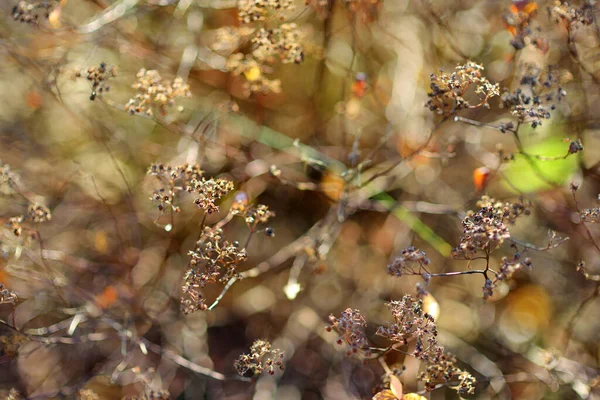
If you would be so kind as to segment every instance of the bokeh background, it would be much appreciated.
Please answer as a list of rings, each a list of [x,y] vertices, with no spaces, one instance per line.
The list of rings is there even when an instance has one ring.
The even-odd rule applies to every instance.
[[[403,248],[413,245],[427,252],[433,272],[462,271],[469,266],[450,257],[450,249],[460,242],[462,218],[483,192],[506,201],[522,195],[534,201],[533,213],[511,228],[512,237],[544,248],[550,228],[569,240],[548,252],[526,251],[534,266],[498,287],[493,298],[483,301],[481,275],[433,278],[429,287],[432,305],[439,308],[440,341],[478,380],[476,398],[566,399],[597,398],[600,328],[598,286],[575,269],[581,259],[590,275],[600,273],[597,226],[581,224],[569,185],[576,181],[580,208],[597,208],[600,158],[598,132],[600,62],[598,24],[580,26],[572,35],[545,10],[555,2],[540,3],[531,27],[548,45],[546,50],[529,43],[516,52],[505,20],[511,1],[311,1],[319,10],[300,2],[282,17],[299,25],[305,59],[300,65],[274,63],[269,76],[281,80],[281,92],[245,96],[245,77],[225,71],[225,60],[234,52],[247,52],[250,45],[239,32],[236,2],[224,0],[73,0],[59,4],[60,13],[39,25],[15,22],[10,14],[18,0],[5,0],[0,7],[0,160],[20,174],[23,188],[52,211],[52,220],[39,226],[39,237],[29,241],[14,237],[9,228],[2,228],[0,282],[19,295],[18,306],[0,305],[1,319],[23,331],[50,326],[80,313],[86,316],[73,334],[108,333],[105,339],[81,343],[47,343],[29,339],[5,325],[2,329],[0,384],[7,394],[12,387],[28,398],[83,398],[82,388],[105,400],[139,395],[149,388],[168,390],[172,399],[369,399],[385,374],[378,363],[345,356],[345,347],[336,345],[337,335],[325,331],[328,316],[350,307],[360,309],[369,321],[369,335],[391,318],[384,303],[415,292],[419,277],[390,277],[385,268]],[[156,182],[146,171],[156,162],[174,165],[198,161],[207,176],[229,179],[254,202],[268,205],[277,215],[269,224],[276,236],[257,235],[248,247],[249,259],[239,267],[247,271],[265,261],[274,263],[266,273],[235,283],[214,310],[183,315],[179,308],[182,280],[203,218],[189,197],[181,196],[181,213],[161,215],[149,198]],[[568,71],[563,85],[568,95],[542,127],[522,129],[523,144],[529,152],[550,157],[566,154],[570,139],[581,139],[586,150],[559,161],[534,161],[556,185],[547,185],[523,159],[503,163],[481,192],[473,182],[473,171],[480,167],[499,168],[498,146],[507,154],[517,151],[512,135],[484,126],[447,121],[429,137],[442,118],[425,107],[431,74],[449,70],[469,59],[483,64],[485,77],[503,87],[516,89],[526,64]],[[233,361],[258,338],[267,339],[286,353],[286,371],[247,382],[207,378],[117,335],[102,319],[104,313],[143,338],[194,363],[233,377]],[[183,77],[193,94],[156,118],[128,114],[122,107],[136,92],[131,87],[139,68],[157,69],[164,78]],[[76,73],[103,62],[119,68],[110,91],[90,102],[91,86]],[[488,125],[512,120],[497,98],[490,101],[491,110],[467,110],[462,116]],[[407,391],[422,391],[415,378],[420,364],[406,356],[391,361],[407,367],[401,378]],[[3,221],[25,212],[27,204],[19,195],[0,198]],[[249,230],[240,220],[225,225],[227,239],[245,241]],[[355,185],[403,158],[407,159],[365,188]],[[210,226],[224,217],[233,201],[233,192],[221,202],[221,212],[206,219]],[[280,260],[270,258],[300,240],[307,245]],[[363,176],[346,179],[357,160],[369,162]],[[456,392],[443,387],[427,395],[431,399],[456,398]],[[357,95],[357,73],[366,76],[365,94]],[[493,253],[492,264],[498,266],[510,248]],[[205,291],[210,300],[220,294],[222,284]],[[58,332],[44,335],[66,337],[70,322]],[[269,173],[271,164],[281,169],[281,180]],[[146,385],[132,368],[148,371]],[[227,30],[233,32],[229,40],[219,40]],[[301,288],[295,297],[283,289]],[[279,24],[277,18],[255,26]]]

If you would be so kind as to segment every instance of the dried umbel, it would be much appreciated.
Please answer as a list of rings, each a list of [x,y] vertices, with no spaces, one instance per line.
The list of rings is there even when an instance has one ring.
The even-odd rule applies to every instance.
[[[513,224],[518,217],[524,214],[529,216],[531,203],[521,199],[516,203],[504,202],[496,202],[494,199],[484,195],[477,204],[479,210],[475,212],[470,211],[466,217],[462,220],[463,232],[460,244],[453,251],[453,257],[458,258],[470,259],[478,252],[483,252],[487,254],[499,247],[506,239],[510,238],[510,233],[507,225]]]
[[[580,221],[582,222],[595,223],[599,221],[600,221],[600,208],[587,208],[589,209],[584,209],[579,212]]]
[[[18,185],[20,181],[20,177],[16,172],[12,171],[10,165],[6,164],[1,166],[0,173],[0,195],[5,196],[10,196],[16,194],[18,190]]]
[[[490,83],[482,74],[483,66],[472,62],[467,62],[466,64],[457,66],[456,71],[449,75],[444,73],[437,74],[432,74],[430,77],[431,82],[430,86],[431,92],[428,94],[430,98],[426,105],[430,110],[445,116],[451,115],[463,109],[472,109],[482,107],[489,108],[488,99],[499,95],[499,85]],[[473,94],[478,100],[474,104],[465,98],[471,90]]]
[[[293,0],[238,0],[238,18],[243,23],[251,23],[257,21],[261,21],[278,16],[282,11],[290,11],[295,8]]]
[[[235,216],[243,218],[248,227],[252,231],[254,231],[258,224],[266,224],[271,218],[275,216],[275,213],[269,210],[268,206],[260,204],[249,204],[247,196],[244,192],[239,192],[236,196],[229,212]]]
[[[129,100],[125,107],[127,111],[133,114],[142,113],[150,116],[154,116],[154,110],[158,110],[161,115],[165,115],[168,107],[173,106],[177,98],[187,97],[191,97],[191,93],[189,89],[189,85],[185,83],[181,77],[177,77],[172,81],[164,80],[156,70],[147,70],[143,68],[136,75],[137,81],[131,86],[139,92],[135,97]]]
[[[209,214],[220,211],[215,202],[234,189],[234,185],[233,182],[223,179],[215,179],[213,178],[209,179],[201,178],[199,179],[192,179],[186,189],[190,193],[194,193],[199,196],[194,199],[194,204],[195,204]]]
[[[55,8],[60,4],[60,0],[35,0],[31,1],[19,1],[13,8],[11,14],[12,18],[16,21],[33,24],[38,24],[43,19],[48,19],[51,12]]]
[[[261,28],[254,36],[251,40],[253,44],[253,48],[252,54],[255,59],[261,61],[270,61],[271,58],[276,57],[283,63],[294,63],[299,64],[304,60],[304,56],[302,47],[300,43],[301,35],[295,23],[285,23],[276,28],[269,29]]]
[[[413,275],[419,273],[422,268],[430,264],[430,260],[426,256],[425,252],[411,246],[403,250],[400,255],[390,264],[387,267],[388,274],[399,277],[408,274]],[[417,271],[413,268],[416,264],[419,267]]]
[[[37,224],[49,221],[52,217],[50,210],[46,207],[38,204],[32,204],[28,207],[27,214],[27,218]]]
[[[350,350],[346,353],[349,355],[360,353],[366,357],[370,357],[371,353],[370,345],[365,332],[367,325],[366,319],[362,316],[358,310],[348,308],[342,312],[340,317],[336,318],[334,315],[330,315],[329,320],[330,325],[326,327],[327,331],[335,330],[339,335],[337,342],[339,344],[346,343],[350,346]]]
[[[159,211],[163,212],[165,209],[169,208],[176,212],[180,211],[179,207],[175,205],[175,199],[177,191],[184,191],[195,194],[194,203],[200,208],[209,213],[219,212],[219,208],[215,203],[234,188],[233,182],[223,179],[207,179],[203,177],[203,172],[198,164],[185,164],[177,166],[173,166],[160,164],[152,164],[147,173],[156,177],[164,185],[154,191],[150,199],[157,203]]]
[[[117,70],[116,66],[110,66],[103,62],[97,67],[90,67],[86,70],[81,72],[77,72],[77,77],[85,76],[86,80],[90,82],[92,86],[92,92],[90,96],[90,100],[95,100],[96,96],[99,94],[110,91],[110,87],[108,83],[110,78],[117,76]]]
[[[0,304],[11,304],[15,305],[18,299],[18,297],[16,293],[8,289],[2,284],[0,284]]]
[[[246,249],[240,247],[238,242],[230,242],[224,239],[222,230],[206,227],[194,250],[189,252],[190,260],[190,269],[186,272],[182,289],[181,309],[186,314],[199,310],[206,310],[208,306],[201,289],[207,285],[219,282],[223,283],[234,277],[238,276],[237,269],[238,265],[247,259]]]
[[[595,1],[591,1],[582,1],[582,3],[579,7],[571,5],[569,2],[556,1],[553,7],[549,7],[548,10],[549,15],[553,18],[556,23],[563,21],[568,25],[571,26],[590,25],[594,23],[594,7]]]
[[[234,363],[234,365],[239,375],[250,378],[258,375],[265,371],[266,371],[271,375],[273,375],[277,369],[283,371],[285,367],[283,361],[284,357],[284,353],[279,349],[272,347],[271,343],[265,340],[256,340],[250,348],[250,354],[243,354],[238,357]]]
[[[534,128],[541,125],[543,120],[551,118],[551,111],[556,108],[555,101],[559,102],[566,96],[566,92],[560,85],[560,74],[555,71],[545,71],[529,65],[521,79],[519,88],[512,92],[505,90],[501,97],[501,107],[510,109],[512,115],[516,117],[519,123],[528,123]]]
[[[437,341],[437,328],[432,316],[423,311],[422,300],[413,298],[409,295],[405,295],[401,301],[391,301],[388,306],[394,318],[394,322],[385,327],[380,327],[377,332],[378,335],[384,337],[393,342],[403,346],[414,341],[415,347],[411,355],[427,365],[422,372],[418,375],[418,379],[423,383],[428,391],[434,390],[438,384],[458,381],[458,385],[453,388],[462,395],[474,393],[475,378],[468,373],[456,367],[456,360],[452,355],[446,354]]]

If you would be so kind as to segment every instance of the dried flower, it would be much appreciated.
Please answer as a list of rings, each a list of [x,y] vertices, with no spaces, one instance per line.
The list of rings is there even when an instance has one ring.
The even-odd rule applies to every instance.
[[[156,108],[161,114],[165,115],[168,107],[173,105],[176,99],[182,97],[191,97],[191,93],[189,89],[189,85],[185,83],[181,77],[177,77],[172,81],[163,80],[157,70],[147,70],[143,68],[136,75],[137,81],[131,86],[139,92],[135,97],[129,100],[125,107],[130,114],[143,113],[153,117]]]
[[[236,75],[243,75],[246,79],[244,86],[245,95],[249,96],[255,93],[267,93],[271,92],[276,93],[281,93],[281,82],[277,79],[272,80],[266,77],[264,73],[269,72],[269,68],[255,59],[252,55],[245,55],[241,53],[236,53],[229,57],[226,63],[226,69]]]
[[[416,271],[412,268],[414,264],[419,264],[420,269],[430,264],[430,260],[426,256],[425,252],[411,246],[411,247],[402,250],[401,255],[395,259],[392,263],[387,266],[388,274],[399,277],[406,274],[418,274],[420,271]]]
[[[444,73],[430,75],[431,82],[430,86],[431,90],[429,94],[430,98],[426,105],[432,111],[445,116],[454,114],[463,109],[470,109],[482,107],[489,107],[488,100],[493,97],[499,95],[499,85],[490,83],[486,78],[482,76],[483,66],[469,61],[465,64],[456,66],[456,71],[449,75]],[[469,90],[474,86],[473,92],[477,97],[479,102],[476,104],[471,104],[465,97]]]
[[[533,128],[542,125],[542,120],[551,118],[551,111],[556,108],[554,100],[560,102],[565,95],[566,97],[566,91],[559,85],[559,74],[552,71],[547,71],[531,66],[527,66],[527,70],[520,80],[520,87],[510,93],[506,88],[501,97],[501,107],[510,109],[512,115],[516,116],[520,123],[530,123]]]
[[[336,318],[334,315],[330,315],[329,319],[330,325],[325,328],[329,331],[335,330],[339,335],[337,343],[341,345],[344,341],[352,348],[347,352],[347,356],[361,352],[365,357],[369,357],[371,353],[369,342],[366,336],[365,330],[367,326],[366,319],[360,314],[359,310],[354,310],[349,308],[343,311],[340,318]]]
[[[257,21],[263,21],[269,18],[274,17],[283,11],[290,11],[295,8],[293,0],[238,0],[238,17],[241,22],[246,24]]]
[[[482,251],[488,254],[502,244],[511,235],[506,224],[513,224],[518,217],[523,214],[528,215],[530,212],[529,208],[531,204],[521,198],[518,202],[514,203],[506,202],[507,203],[496,202],[496,200],[487,196],[483,196],[477,205],[480,209],[476,212],[469,212],[462,222],[463,230],[463,235],[460,243],[453,251],[454,258],[463,258],[470,259],[477,251]]]
[[[214,203],[235,188],[234,187],[233,182],[223,179],[209,179],[201,178],[199,179],[192,179],[186,189],[190,193],[195,193],[199,195],[199,197],[195,198],[194,203],[200,208],[204,210],[209,214],[219,211],[219,207]]]
[[[204,310],[208,308],[205,298],[201,290],[208,284],[227,281],[234,276],[238,276],[237,269],[238,265],[247,259],[246,249],[240,247],[237,242],[230,242],[224,239],[222,230],[206,227],[194,250],[189,252],[191,268],[186,272],[182,289],[181,309],[186,314],[199,310]]]
[[[295,23],[285,23],[276,28],[269,29],[261,28],[250,41],[254,44],[252,54],[255,59],[259,61],[269,61],[272,57],[277,56],[282,63],[293,63],[300,64],[304,59],[303,50],[300,42],[300,34]]]
[[[32,204],[28,207],[27,214],[27,218],[31,220],[36,224],[46,222],[51,220],[52,216],[50,211],[47,207],[40,205],[36,204]]]
[[[283,361],[284,357],[284,353],[279,349],[275,348],[266,340],[256,340],[250,348],[250,354],[243,354],[239,356],[234,365],[239,375],[246,377],[253,377],[260,374],[266,370],[270,375],[274,375],[276,369],[284,371],[284,365]]]
[[[110,87],[108,84],[108,80],[113,77],[117,76],[117,70],[116,66],[108,66],[105,62],[101,62],[99,67],[89,67],[84,73],[80,72],[77,73],[77,78],[85,74],[85,78],[92,84],[92,92],[90,96],[90,100],[95,100],[97,94],[110,91]]]
[[[406,345],[413,340],[417,343],[411,355],[426,364],[425,369],[418,375],[418,379],[423,383],[428,391],[434,390],[438,384],[458,380],[458,385],[454,388],[461,395],[474,393],[475,378],[468,373],[456,367],[456,360],[452,355],[444,353],[444,349],[437,342],[437,328],[432,316],[423,311],[422,299],[415,299],[406,294],[401,301],[393,301],[388,304],[395,321],[386,327],[379,327],[377,334],[401,345]]]
[[[59,5],[60,1],[58,0],[35,0],[31,1],[19,1],[13,8],[11,14],[12,18],[15,20],[23,23],[38,24],[41,19],[48,19],[52,10]]]
[[[556,1],[554,7],[549,7],[548,10],[550,17],[552,17],[556,23],[563,21],[568,25],[571,26],[590,25],[594,23],[594,1],[583,1],[579,7],[574,6],[567,2]]]
[[[18,300],[18,297],[16,293],[9,290],[2,284],[0,284],[0,304],[11,304],[15,305],[17,300]]]

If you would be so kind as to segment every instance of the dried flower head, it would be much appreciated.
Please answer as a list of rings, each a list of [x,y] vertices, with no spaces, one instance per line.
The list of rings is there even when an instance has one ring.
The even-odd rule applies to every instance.
[[[295,8],[293,0],[238,0],[238,19],[243,23],[251,23],[257,21],[263,21],[278,16],[281,12],[293,10]]]
[[[271,218],[275,216],[275,213],[269,210],[268,206],[260,204],[249,204],[247,197],[240,196],[239,198],[237,194],[231,207],[230,212],[235,216],[243,218],[245,222],[252,232],[258,224],[266,224]],[[240,192],[239,194],[244,192]]]
[[[571,5],[569,2],[556,1],[553,7],[549,7],[548,10],[550,17],[553,18],[556,23],[563,21],[569,26],[573,26],[575,27],[583,25],[590,25],[594,23],[594,5],[595,1],[582,1],[582,3],[579,7]]]
[[[172,81],[164,80],[156,70],[147,70],[143,68],[136,75],[137,81],[131,86],[139,92],[135,97],[129,100],[125,107],[127,111],[132,114],[143,113],[153,117],[155,109],[159,110],[160,114],[165,115],[168,107],[174,105],[177,98],[184,97],[191,97],[191,93],[189,89],[189,85],[185,83],[181,77],[177,77]]]
[[[46,207],[41,205],[36,204],[32,204],[28,206],[27,214],[27,218],[37,224],[49,221],[52,217],[50,210]]]
[[[425,252],[411,246],[401,251],[400,257],[398,257],[390,264],[387,267],[388,274],[399,277],[408,274],[412,275],[420,273],[420,270],[424,267],[430,264],[430,260],[426,256]],[[419,271],[415,271],[413,267],[416,263],[419,267]]]
[[[199,179],[192,179],[186,189],[190,193],[194,193],[200,196],[195,198],[194,203],[201,209],[202,209],[209,214],[219,211],[219,207],[214,203],[235,188],[233,182],[223,179],[215,179],[213,178],[209,179],[201,178]]]
[[[12,171],[10,165],[6,164],[1,166],[0,173],[0,195],[5,196],[10,196],[16,194],[18,190],[18,186],[20,181],[20,177],[16,172]]]
[[[48,19],[51,12],[55,8],[60,4],[60,0],[34,0],[32,1],[19,1],[13,8],[11,14],[12,18],[15,20],[23,23],[36,24],[40,23],[42,19]]]
[[[250,354],[243,354],[238,357],[234,363],[234,366],[240,376],[247,377],[253,377],[258,375],[265,371],[267,371],[269,375],[274,375],[276,369],[283,371],[285,367],[283,362],[284,354],[280,349],[274,348],[267,340],[256,340],[250,348]]]
[[[518,202],[512,203],[508,202],[502,203],[495,200],[487,196],[483,196],[477,205],[480,209],[476,212],[470,211],[466,217],[462,220],[463,232],[460,244],[453,251],[454,258],[461,258],[470,259],[476,252],[481,251],[488,254],[500,246],[504,241],[510,237],[510,233],[507,225],[514,223],[517,218],[523,214],[528,215],[530,211],[531,204],[521,198]]]
[[[366,319],[360,314],[359,310],[354,310],[349,308],[343,311],[340,318],[336,318],[334,315],[330,315],[329,319],[330,325],[325,328],[329,331],[335,330],[339,335],[337,342],[338,344],[347,343],[351,349],[347,352],[347,356],[361,352],[365,357],[369,357],[371,353],[370,345],[365,332],[367,325]]]
[[[511,92],[506,89],[501,97],[501,107],[510,109],[512,115],[516,116],[520,123],[530,123],[533,128],[542,125],[542,120],[551,118],[551,111],[556,108],[554,101],[560,102],[566,95],[566,91],[559,85],[560,75],[554,71],[546,71],[533,66],[528,66],[520,81],[520,86],[515,91]]]
[[[110,91],[110,87],[108,84],[108,80],[113,77],[117,76],[117,70],[116,66],[108,66],[105,62],[101,62],[98,67],[89,67],[87,70],[77,73],[77,77],[85,75],[86,80],[90,82],[92,86],[92,92],[90,96],[90,100],[94,101],[97,95],[102,93]]]
[[[418,379],[423,383],[428,391],[434,390],[438,384],[452,382],[458,380],[458,386],[452,387],[462,395],[474,393],[475,378],[468,373],[456,367],[456,359],[451,355],[446,353],[437,341],[437,328],[432,316],[423,311],[422,299],[415,299],[406,294],[401,301],[393,301],[387,304],[394,318],[394,322],[378,329],[377,334],[393,342],[404,346],[415,340],[415,347],[411,355],[426,364],[423,371],[418,375]]]
[[[237,242],[230,242],[224,239],[222,230],[206,227],[194,250],[189,252],[190,260],[190,269],[186,272],[182,289],[181,309],[186,314],[199,310],[204,310],[208,308],[205,298],[201,290],[208,284],[227,281],[234,276],[238,276],[237,269],[238,265],[247,259],[246,249],[240,247]]]
[[[431,79],[429,99],[426,105],[432,111],[445,116],[454,114],[459,111],[465,109],[470,109],[482,107],[489,107],[488,100],[493,97],[499,95],[499,85],[490,83],[482,74],[483,66],[469,61],[465,64],[456,66],[456,71],[449,75],[444,73],[437,74],[431,74],[430,79]],[[477,103],[473,104],[465,98],[471,88],[474,94],[478,99]]]
[[[0,283],[0,304],[11,304],[15,305],[18,299],[18,297],[16,293],[7,289],[4,285]]]
[[[254,36],[251,40],[253,47],[252,54],[255,60],[269,62],[272,58],[276,57],[283,63],[293,63],[300,64],[304,59],[303,49],[300,43],[301,35],[295,23],[285,23],[276,28],[269,29],[261,28]]]
[[[156,177],[161,182],[162,186],[154,190],[150,199],[157,203],[158,210],[162,213],[165,209],[170,208],[175,212],[180,212],[179,207],[175,205],[176,191],[184,191],[192,192],[196,182],[202,181],[203,172],[198,164],[186,164],[175,166],[159,164],[152,164],[148,170],[148,174]]]

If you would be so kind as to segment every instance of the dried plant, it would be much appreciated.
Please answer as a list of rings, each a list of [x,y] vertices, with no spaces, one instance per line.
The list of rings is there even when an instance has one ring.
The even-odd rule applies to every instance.
[[[181,97],[191,97],[189,86],[181,77],[177,77],[172,81],[164,80],[157,70],[147,70],[143,68],[136,75],[137,81],[131,86],[138,91],[135,97],[129,100],[125,107],[128,112],[132,114],[136,114],[143,113],[152,117],[157,109],[161,115],[166,115],[168,107],[174,106],[176,100]]]
[[[250,348],[250,354],[243,354],[238,357],[235,362],[234,365],[239,375],[246,377],[253,377],[259,375],[264,371],[271,375],[274,375],[276,370],[280,370],[283,371],[285,367],[283,362],[284,354],[280,349],[274,348],[272,346],[268,341],[262,340],[256,340]]]

